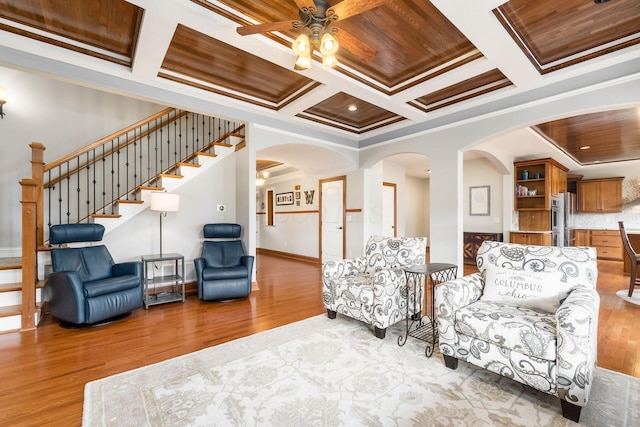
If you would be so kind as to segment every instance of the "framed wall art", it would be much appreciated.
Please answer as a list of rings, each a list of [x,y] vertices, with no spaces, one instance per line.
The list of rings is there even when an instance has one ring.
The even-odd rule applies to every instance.
[[[490,216],[490,185],[485,186],[480,186],[470,187],[469,192],[469,215],[476,216]]]
[[[276,205],[293,205],[294,203],[294,193],[292,192],[289,192],[285,193],[280,193],[276,194]]]

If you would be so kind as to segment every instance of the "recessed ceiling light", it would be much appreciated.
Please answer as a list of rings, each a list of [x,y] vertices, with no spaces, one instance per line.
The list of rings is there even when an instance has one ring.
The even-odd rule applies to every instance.
[[[355,105],[350,105],[348,108],[348,110],[352,112],[357,111],[358,107]]]
[[[592,148],[588,145],[584,145],[586,146],[580,146],[579,149],[582,150],[586,150]]]

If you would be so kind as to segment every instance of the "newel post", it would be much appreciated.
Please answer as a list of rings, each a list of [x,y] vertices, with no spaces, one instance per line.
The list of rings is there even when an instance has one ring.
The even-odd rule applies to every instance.
[[[44,155],[45,147],[42,143],[34,142],[29,145],[32,150],[32,157],[31,161],[32,167],[32,179],[37,181],[38,184],[36,192],[37,212],[37,246],[43,246],[43,229],[44,213],[43,192],[44,160]]]
[[[21,331],[35,329],[35,305],[37,270],[36,258],[37,254],[36,239],[37,207],[37,188],[40,184],[37,180],[31,179],[24,179],[19,182],[22,187],[22,198],[21,202],[22,206],[22,312]]]

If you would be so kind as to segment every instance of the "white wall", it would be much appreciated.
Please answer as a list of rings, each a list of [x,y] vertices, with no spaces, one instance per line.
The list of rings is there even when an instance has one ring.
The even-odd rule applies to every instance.
[[[45,163],[51,162],[77,149],[85,146],[165,108],[159,105],[111,94],[40,76],[0,67],[0,84],[8,90],[8,100],[4,107],[6,115],[0,122],[0,169],[3,173],[0,188],[0,204],[2,211],[0,218],[0,247],[7,256],[14,252],[19,255],[21,244],[21,188],[18,182],[22,179],[31,177],[31,156],[30,143],[39,142],[45,145]]]
[[[257,201],[259,212],[266,212],[266,193],[269,190],[273,190],[275,194],[294,192],[294,204],[274,206],[275,210],[274,226],[266,226],[266,215],[258,215],[257,225],[258,229],[260,248],[315,258],[319,258],[319,197],[318,180],[306,176],[301,172],[273,178],[269,178],[259,190]],[[305,196],[305,192],[314,191],[313,202],[308,205]],[[300,199],[295,199],[296,192],[300,192]],[[295,190],[296,185],[300,185],[300,190]],[[262,202],[265,206],[263,210]]]
[[[484,158],[465,161],[463,167],[463,230],[466,232],[489,232],[500,233],[503,229],[503,176],[489,160]],[[490,214],[487,216],[480,216],[470,215],[470,187],[483,186],[490,186]]]

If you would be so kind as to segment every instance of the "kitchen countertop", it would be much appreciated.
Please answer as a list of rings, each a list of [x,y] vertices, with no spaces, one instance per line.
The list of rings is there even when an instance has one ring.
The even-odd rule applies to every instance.
[[[517,233],[542,234],[550,234],[553,232],[549,231],[540,231],[522,230],[512,230],[509,232],[513,233]]]

